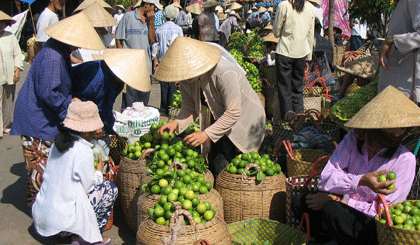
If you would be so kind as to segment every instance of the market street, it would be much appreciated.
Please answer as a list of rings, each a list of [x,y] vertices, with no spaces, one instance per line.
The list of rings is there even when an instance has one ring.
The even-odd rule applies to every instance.
[[[20,136],[10,136],[5,134],[2,140],[0,140],[0,156],[1,160],[0,177],[0,244],[69,244],[71,239],[46,239],[37,234],[34,228],[29,208],[26,203],[27,195],[26,190],[27,176],[22,151]],[[135,244],[135,234],[128,229],[121,211],[117,204],[117,210],[114,214],[114,225],[111,230],[105,232],[103,236],[108,236],[113,240],[112,244]],[[159,83],[153,82],[150,100],[150,105],[158,107],[160,103],[160,88]],[[30,66],[26,63],[17,87],[16,96],[28,73]],[[117,99],[113,109],[120,109],[121,102],[121,94]],[[163,117],[161,120],[168,119]]]

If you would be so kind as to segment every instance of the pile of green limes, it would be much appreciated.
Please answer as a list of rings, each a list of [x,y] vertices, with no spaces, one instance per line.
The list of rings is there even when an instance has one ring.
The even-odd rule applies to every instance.
[[[380,175],[378,178],[378,182],[385,182],[391,180],[395,180],[396,178],[397,177],[395,172],[391,171],[389,171],[386,176],[384,175]],[[388,190],[391,190],[395,188],[395,184],[392,184],[387,187]]]
[[[201,202],[199,198],[195,194],[192,190],[188,190],[184,193],[180,191],[177,195],[172,192],[167,196],[165,195],[161,195],[157,203],[155,203],[154,208],[149,208],[148,213],[151,219],[159,225],[169,226],[169,222],[172,215],[176,208],[173,202],[178,202],[182,207],[182,209],[186,210],[191,213],[193,218],[196,223],[204,223],[212,220],[215,215],[216,215],[216,211],[212,207],[210,201]],[[189,225],[189,220],[184,220],[185,224]],[[175,195],[177,199],[172,198],[171,194]]]
[[[389,209],[393,223],[394,227],[410,230],[415,230],[420,231],[420,201],[415,201],[413,205],[410,201],[407,200],[398,204],[393,208]],[[387,223],[385,217],[383,217],[379,220],[383,223]]]
[[[275,164],[270,158],[269,154],[265,154],[261,157],[257,152],[253,152],[249,153],[244,153],[235,157],[231,162],[225,169],[232,174],[237,174],[241,175],[247,165],[252,164],[256,164],[260,167],[261,171],[259,172],[254,168],[248,171],[247,175],[252,176],[257,176],[257,180],[262,180],[266,176],[278,176],[281,172],[281,167],[279,164]]]

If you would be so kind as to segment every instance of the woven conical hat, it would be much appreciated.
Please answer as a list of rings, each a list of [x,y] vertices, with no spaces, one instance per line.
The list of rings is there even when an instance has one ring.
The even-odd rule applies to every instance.
[[[252,12],[251,8],[250,10],[247,11],[247,14],[253,13]]]
[[[173,2],[175,3],[169,4],[180,9],[182,9],[182,6],[177,2]]]
[[[221,56],[221,51],[215,46],[191,38],[183,37],[177,37],[165,54],[155,73],[155,78],[160,81],[169,82],[174,82],[187,80],[201,75],[213,68],[218,62]]]
[[[110,11],[111,13],[116,11],[109,5],[109,4],[102,0],[85,0],[72,12],[75,13],[81,11],[84,9],[85,9],[90,5],[96,2],[102,7]]]
[[[267,26],[262,29],[265,30],[272,30],[273,28],[274,27],[270,24],[267,25]]]
[[[269,12],[273,12],[273,10],[274,12],[273,7],[270,7],[266,10]]]
[[[126,11],[125,7],[123,5],[120,4],[118,5],[115,6],[122,9],[125,11]]]
[[[194,3],[194,4],[187,6],[186,9],[187,11],[197,15],[201,14],[203,10],[202,9],[200,5],[198,4],[200,3]]]
[[[106,49],[102,42],[99,36],[93,26],[89,21],[85,13],[81,12],[74,15],[45,28],[45,33],[51,37],[62,42],[76,47],[97,50],[101,50]]]
[[[420,109],[414,102],[409,99],[401,92],[393,86],[389,86],[380,93],[367,104],[354,116],[344,125],[347,127],[353,128],[368,129],[395,128],[400,128],[420,126]]]
[[[140,6],[142,2],[142,0],[139,0],[133,7],[134,9],[140,7]]]
[[[260,14],[265,12],[268,10],[266,8],[261,6],[258,10],[258,14],[259,12]]]
[[[1,11],[0,12],[0,20],[6,20],[10,22],[10,24],[12,24],[16,22],[17,21],[12,18],[12,17]]]
[[[271,42],[278,43],[280,39],[281,38],[276,38],[273,33],[271,33],[267,35],[262,38],[263,40],[263,41],[267,42]]]
[[[215,11],[219,13],[223,13],[223,8],[220,6],[216,6]]]
[[[206,0],[208,1],[204,2],[203,6],[201,7],[206,8],[217,6],[221,4],[216,0]]]
[[[229,9],[234,10],[236,10],[242,8],[242,5],[236,2],[234,2],[229,8]]]
[[[118,23],[103,7],[102,8],[98,2],[95,2],[90,5],[81,12],[85,13],[91,23],[94,27],[108,27],[118,25]]]
[[[141,91],[146,92],[151,90],[151,86],[148,65],[145,51],[141,49],[106,49],[103,54],[102,57],[113,73],[125,83],[131,87],[137,90]]]

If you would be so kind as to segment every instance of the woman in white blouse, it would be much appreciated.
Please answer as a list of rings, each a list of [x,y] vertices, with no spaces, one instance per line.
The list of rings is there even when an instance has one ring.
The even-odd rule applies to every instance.
[[[0,10],[0,140],[3,136],[3,133],[7,133],[11,130],[9,129],[12,119],[13,106],[15,97],[16,84],[19,80],[20,76],[20,71],[23,70],[23,65],[20,48],[17,40],[13,33],[4,30],[7,26],[17,22],[12,18]]]
[[[104,126],[100,118],[97,106],[91,101],[74,101],[69,105],[66,118],[63,122],[63,128],[55,137],[48,159],[48,164],[43,175],[43,182],[32,208],[32,213],[35,227],[38,233],[43,236],[64,235],[72,235],[72,245],[89,244],[111,244],[110,238],[102,238],[101,234],[111,213],[118,191],[114,182],[102,180],[103,162],[99,156],[98,166],[94,166],[93,144],[90,143],[96,132]]]

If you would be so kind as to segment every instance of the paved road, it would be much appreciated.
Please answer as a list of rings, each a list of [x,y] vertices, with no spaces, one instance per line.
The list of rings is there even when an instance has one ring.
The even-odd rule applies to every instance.
[[[20,137],[5,135],[0,142],[0,194],[0,244],[70,244],[70,239],[50,238],[44,238],[38,235],[34,228],[30,210],[26,204],[26,182],[27,175],[20,142]],[[105,232],[104,235],[109,237],[113,240],[112,244],[135,244],[135,236],[134,232],[130,231],[125,222],[119,207],[117,206],[114,215],[114,226],[110,230]],[[160,86],[156,83],[152,83],[152,89],[150,105],[158,108],[160,104]],[[30,68],[26,63],[24,72],[22,72],[20,81],[17,88],[17,94]],[[114,104],[114,109],[120,108],[121,102],[121,95]],[[163,116],[160,120],[167,120]]]

